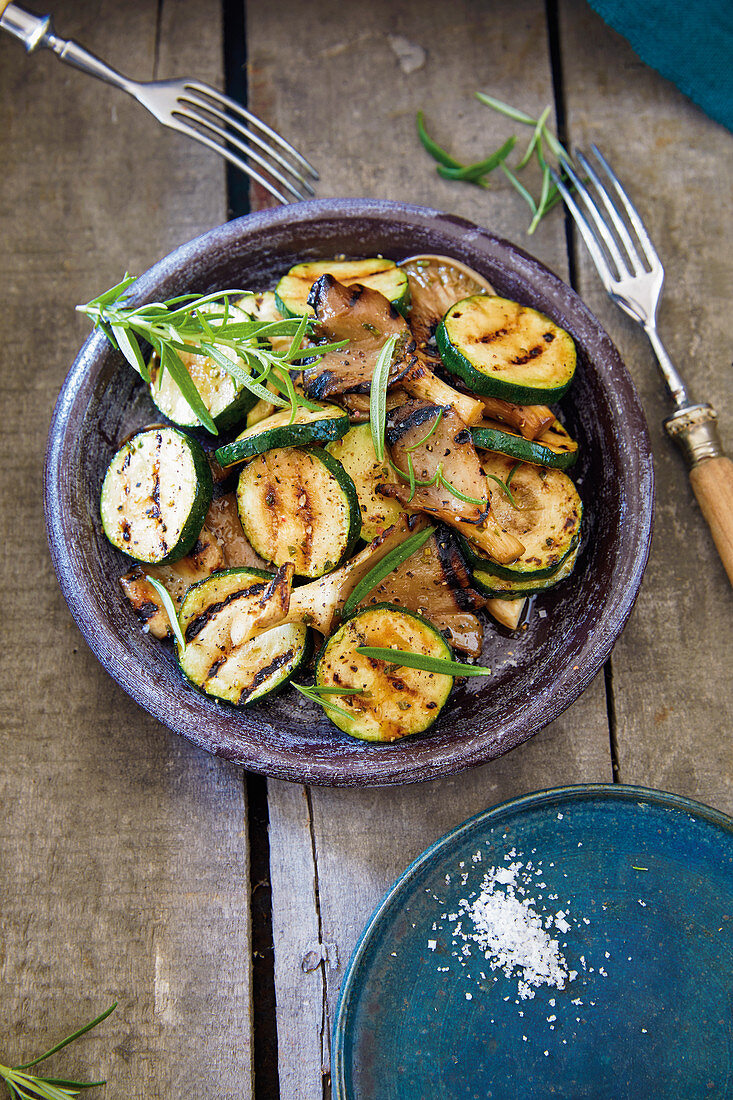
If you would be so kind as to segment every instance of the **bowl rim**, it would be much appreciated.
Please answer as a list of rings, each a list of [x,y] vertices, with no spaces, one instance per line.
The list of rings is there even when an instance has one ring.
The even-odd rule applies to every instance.
[[[68,434],[70,414],[83,408],[93,392],[100,357],[107,349],[107,339],[98,331],[87,337],[63,382],[50,424],[44,466],[44,508],[51,559],[66,602],[89,647],[105,669],[136,702],[165,725],[211,753],[239,763],[248,770],[291,781],[334,786],[382,786],[429,780],[487,762],[524,742],[564,712],[583,692],[607,659],[633,608],[649,553],[653,523],[654,477],[648,430],[636,389],[611,339],[575,291],[546,266],[517,245],[461,217],[425,207],[385,200],[348,198],[314,200],[252,213],[211,229],[181,245],[155,263],[132,284],[131,297],[136,304],[166,296],[166,284],[173,285],[182,272],[195,271],[198,256],[224,254],[235,244],[276,229],[293,228],[320,221],[366,219],[407,224],[428,232],[436,228],[460,241],[469,237],[497,267],[534,288],[538,282],[572,314],[574,325],[596,374],[599,356],[605,365],[600,377],[613,376],[613,386],[606,395],[631,427],[637,448],[635,478],[629,486],[634,500],[645,500],[625,551],[623,572],[603,608],[603,617],[583,651],[583,667],[561,676],[539,714],[514,716],[504,723],[502,737],[489,745],[485,736],[470,736],[439,746],[420,738],[397,742],[400,751],[381,754],[377,763],[371,754],[343,756],[335,762],[328,756],[304,759],[293,751],[273,746],[269,755],[247,741],[245,730],[235,738],[213,734],[206,728],[189,723],[130,674],[140,667],[132,652],[122,653],[121,641],[108,622],[89,605],[88,596],[72,570],[61,506],[64,483],[64,463],[73,443]]]

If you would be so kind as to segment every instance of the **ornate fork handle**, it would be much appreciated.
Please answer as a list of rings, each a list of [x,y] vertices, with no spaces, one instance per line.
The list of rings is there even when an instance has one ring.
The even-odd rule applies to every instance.
[[[8,3],[3,10],[0,2],[0,27],[21,40],[29,53],[41,48],[48,48],[57,55],[59,59],[83,71],[125,91],[129,94],[133,94],[131,84],[125,77],[103,61],[74,41],[61,38],[56,35],[51,15],[38,16],[25,10],[14,3]]]

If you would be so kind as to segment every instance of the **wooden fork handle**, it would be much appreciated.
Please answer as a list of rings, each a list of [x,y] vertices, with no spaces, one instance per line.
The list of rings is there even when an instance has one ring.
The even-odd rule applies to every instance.
[[[664,422],[667,432],[682,450],[690,468],[689,475],[692,488],[708,526],[729,579],[733,585],[733,461],[723,454],[715,424],[716,412],[710,405],[698,405],[680,411]]]

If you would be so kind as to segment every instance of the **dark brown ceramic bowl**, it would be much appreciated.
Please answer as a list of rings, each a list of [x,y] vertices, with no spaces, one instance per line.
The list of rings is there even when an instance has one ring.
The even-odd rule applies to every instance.
[[[150,714],[208,751],[270,776],[316,784],[353,786],[407,783],[453,773],[506,753],[557,717],[580,695],[604,663],[631,610],[646,562],[652,529],[653,473],[647,430],[636,392],[612,342],[574,292],[541,264],[516,247],[463,220],[423,208],[369,200],[325,200],[258,213],[221,226],[184,245],[152,267],[135,285],[136,302],[225,288],[267,288],[296,261],[344,254],[356,256],[380,254],[397,259],[418,253],[448,254],[486,275],[500,294],[538,308],[571,333],[578,347],[578,374],[562,406],[568,429],[580,442],[580,458],[573,474],[586,507],[583,550],[573,577],[538,599],[527,630],[514,636],[488,623],[482,661],[495,671],[491,678],[473,678],[455,689],[438,722],[423,735],[388,745],[363,744],[337,731],[318,708],[290,690],[245,710],[219,704],[190,687],[179,672],[170,647],[143,633],[116,580],[129,564],[103,537],[97,505],[104,472],[122,437],[154,420],[156,413],[139,380],[99,333],[84,344],[63,386],[51,424],[46,462],[45,501],[48,536],[57,577],[75,620],[104,668]]]

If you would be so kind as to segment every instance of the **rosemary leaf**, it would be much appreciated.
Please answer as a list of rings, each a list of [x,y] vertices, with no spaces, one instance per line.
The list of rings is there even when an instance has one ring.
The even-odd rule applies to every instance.
[[[442,658],[438,658],[399,649],[365,646],[360,646],[355,649],[357,654],[393,663],[400,667],[407,667],[450,676],[486,676],[491,675],[491,670],[484,666],[473,666]]]
[[[517,171],[523,169],[529,161],[535,149],[540,141],[545,129],[545,124],[550,112],[551,107],[548,105],[543,112],[537,122],[532,136],[529,142],[526,150],[516,167]]]
[[[412,453],[428,441],[437,429],[442,419],[445,409],[441,407],[436,418],[434,423],[426,435],[416,443],[411,446],[406,448],[407,453]]]
[[[442,466],[439,479],[441,484],[454,496],[464,502],[474,504],[478,506],[486,506],[488,502],[485,498],[476,498],[462,492],[456,487],[442,474]]]
[[[168,617],[170,624],[178,645],[181,656],[187,647],[175,606],[170,595],[163,585],[156,579],[146,573],[146,579],[154,588],[160,597]]]
[[[158,349],[160,357],[162,369],[167,369],[182,395],[203,426],[213,435],[218,435],[218,430],[195,385],[191,376],[179,355],[169,344],[161,343]]]
[[[372,375],[370,391],[370,423],[372,439],[377,460],[383,463],[385,455],[386,397],[392,358],[398,336],[392,336],[385,343],[381,350]]]
[[[496,168],[505,160],[516,144],[516,136],[512,136],[498,149],[484,160],[476,163],[459,168],[449,168],[442,165],[438,166],[437,171],[443,178],[462,181],[477,182]]]
[[[364,694],[364,688],[353,688],[337,686],[313,685],[308,688],[309,691],[319,694],[332,694],[351,695]]]
[[[52,1048],[43,1054],[30,1061],[14,1068],[20,1070],[26,1070],[45,1060],[91,1030],[106,1019],[116,1009],[118,1002],[114,1002],[113,1004],[90,1022],[86,1024],[62,1040]]]
[[[464,166],[443,149],[427,134],[424,124],[424,116],[422,111],[418,111],[416,117],[417,132],[420,140],[427,152],[441,165],[445,167],[457,169],[463,168]]]
[[[532,235],[541,219],[547,211],[547,204],[551,181],[551,173],[549,168],[546,164],[543,170],[543,179],[542,188],[536,212],[527,231],[528,235]]]
[[[118,348],[130,365],[148,382],[150,381],[150,374],[141,352],[136,337],[120,325],[112,324],[111,326]]]
[[[533,215],[536,214],[537,208],[535,201],[529,192],[519,180],[515,174],[506,164],[502,162],[501,167],[504,173],[507,177],[514,188],[526,201],[532,211]]]
[[[354,716],[327,699],[320,697],[312,688],[308,688],[291,681],[291,685],[306,698],[321,705],[327,711],[332,711],[349,720]]]
[[[505,483],[496,475],[488,473],[490,474],[485,475],[498,484],[509,500],[512,506],[517,510],[521,510],[509,487],[509,477]]]
[[[476,92],[475,95],[480,102],[492,108],[505,116],[523,124],[535,126],[537,120],[518,109],[511,106],[485,93],[480,92]]]
[[[391,551],[367,573],[355,587],[342,608],[342,618],[347,618],[369,592],[374,588],[387,576],[402,564],[427,542],[433,533],[433,527],[429,527],[410,536],[401,544]]]

